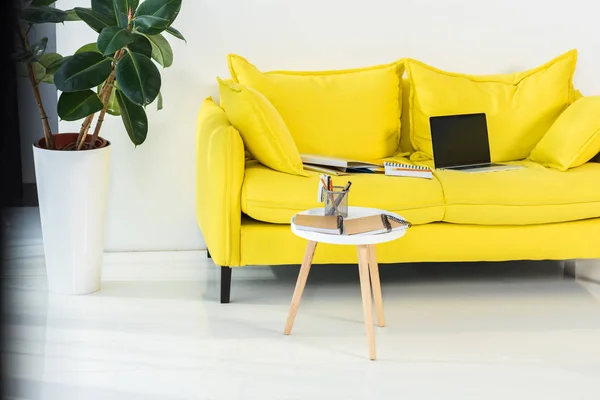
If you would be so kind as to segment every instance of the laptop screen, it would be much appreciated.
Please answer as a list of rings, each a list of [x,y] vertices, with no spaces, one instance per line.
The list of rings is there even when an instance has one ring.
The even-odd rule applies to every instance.
[[[430,126],[435,168],[443,168],[474,164],[479,164],[490,163],[490,154],[486,118],[485,113],[478,113],[476,114],[470,114],[454,115],[430,117]]]

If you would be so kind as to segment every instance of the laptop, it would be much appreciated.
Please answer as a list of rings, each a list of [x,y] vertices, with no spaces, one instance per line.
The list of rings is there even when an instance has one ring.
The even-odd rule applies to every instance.
[[[438,116],[430,117],[430,126],[435,168],[476,173],[519,169],[523,166],[491,163],[486,117],[485,113]]]

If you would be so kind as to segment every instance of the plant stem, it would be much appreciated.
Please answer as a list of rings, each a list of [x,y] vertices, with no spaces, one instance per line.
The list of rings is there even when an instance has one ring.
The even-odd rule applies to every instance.
[[[107,111],[109,101],[112,94],[114,85],[113,85],[115,78],[116,71],[114,69],[106,84],[107,88],[106,92],[102,98],[101,96],[101,101],[103,102],[104,106],[99,115],[90,144],[91,148],[95,148],[94,147],[104,120],[105,115]]]
[[[113,91],[114,83],[116,76],[116,65],[118,61],[122,58],[125,51],[124,49],[120,49],[119,51],[115,52],[113,65],[112,66],[112,70],[110,75],[103,85],[99,96],[104,106],[99,115],[90,144],[90,148],[94,148],[107,111],[109,101]]]
[[[76,149],[78,150],[82,147],[84,142],[85,142],[85,138],[90,128],[92,122],[95,115],[95,113],[86,117],[80,129],[80,131],[78,137],[76,141]]]
[[[31,83],[35,98],[42,122],[46,147],[48,149],[54,149],[54,144],[51,129],[46,112],[44,107],[39,89],[39,85],[35,71],[31,62],[27,62],[27,67],[30,83]],[[21,24],[21,28],[19,31],[24,46],[25,52],[31,48],[25,27],[19,22]]]
[[[103,104],[103,108],[101,111],[94,130],[90,145],[91,150],[94,147],[104,120],[110,98],[112,94],[113,85],[116,75],[116,66],[118,62],[124,55],[125,50],[124,48],[115,52],[111,73],[108,78],[104,83],[101,89],[99,97]],[[82,148],[94,117],[95,113],[85,118],[80,130],[77,142],[77,151]],[[127,30],[130,31],[132,27],[133,11],[132,7],[129,7],[128,14],[128,23]]]

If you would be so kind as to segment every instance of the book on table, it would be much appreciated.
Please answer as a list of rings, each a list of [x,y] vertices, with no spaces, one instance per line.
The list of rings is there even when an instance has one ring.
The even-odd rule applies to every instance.
[[[308,215],[304,214],[297,214],[294,218],[294,223],[297,229],[299,230],[338,235],[344,234],[348,235],[365,234],[373,234],[386,233],[411,227],[410,222],[395,217],[391,215],[382,213],[370,216],[345,219],[340,216]]]
[[[367,233],[372,234],[389,233],[389,232],[408,228],[412,225],[407,221],[400,219],[388,214],[380,214],[375,215],[344,220],[344,234],[351,235]]]
[[[343,218],[341,215],[335,216],[315,215],[297,214],[294,218],[294,222],[298,230],[330,234],[342,234],[343,230]]]

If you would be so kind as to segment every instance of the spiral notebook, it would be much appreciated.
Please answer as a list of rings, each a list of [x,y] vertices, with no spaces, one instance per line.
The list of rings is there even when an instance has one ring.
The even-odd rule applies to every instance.
[[[410,222],[400,219],[388,214],[378,214],[380,215],[375,215],[344,220],[344,230],[347,235],[363,234],[364,233],[375,234],[386,233],[401,229],[407,229],[412,226]]]
[[[413,177],[431,179],[433,178],[433,174],[431,169],[426,167],[407,164],[396,163],[392,162],[384,162],[385,175],[392,176],[398,176]]]
[[[343,219],[342,215],[334,216],[308,215],[304,214],[297,214],[294,218],[294,222],[298,230],[329,234],[342,234],[343,230]]]

